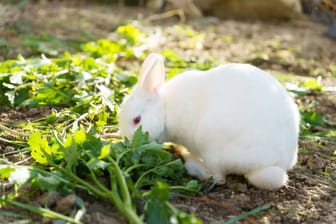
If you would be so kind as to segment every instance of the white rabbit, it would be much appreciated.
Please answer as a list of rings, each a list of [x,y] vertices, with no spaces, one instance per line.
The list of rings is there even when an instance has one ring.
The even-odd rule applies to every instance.
[[[131,138],[137,127],[141,124],[144,131],[148,131],[151,138],[161,142],[168,141],[179,144],[187,148],[189,153],[184,155],[185,166],[189,174],[204,180],[212,176],[216,181],[225,182],[226,174],[243,174],[251,184],[264,189],[275,190],[286,184],[288,178],[287,171],[295,165],[297,158],[298,139],[300,118],[297,106],[290,96],[277,80],[261,69],[247,64],[226,64],[207,71],[189,71],[178,75],[165,83],[164,61],[160,55],[152,53],[145,60],[142,66],[138,83],[134,88],[132,93],[124,100],[119,113],[119,127],[122,135]]]

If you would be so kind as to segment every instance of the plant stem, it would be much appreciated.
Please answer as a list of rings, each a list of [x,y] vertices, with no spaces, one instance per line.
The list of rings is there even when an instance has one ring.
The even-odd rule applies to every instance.
[[[105,196],[104,192],[102,192],[93,186],[91,185],[87,182],[83,180],[74,174],[70,172],[64,168],[59,166],[55,164],[53,164],[54,167],[65,174],[66,175],[73,179],[74,181],[78,182],[84,186],[93,193],[100,197],[104,198]]]
[[[77,221],[70,217],[62,215],[62,214],[52,211],[48,209],[35,207],[33,206],[12,200],[5,200],[6,203],[11,204],[15,206],[21,207],[21,208],[29,210],[29,211],[37,213],[45,217],[53,218],[56,219],[60,219],[68,222],[73,223],[81,224],[81,222]]]
[[[181,190],[193,193],[197,193],[198,191],[199,190],[194,190],[184,186],[170,186],[169,189],[172,190]]]
[[[111,190],[110,190],[100,183],[96,177],[96,176],[92,170],[90,170],[91,177],[97,186],[106,194],[105,197],[107,197],[111,203],[115,205],[119,211],[127,217],[129,217],[125,214],[128,214],[127,210],[132,208],[124,204],[121,198],[120,197],[118,190],[117,182],[115,181],[112,183]],[[111,176],[114,173],[110,171],[111,170],[107,168]]]
[[[141,224],[143,223],[140,217],[137,215],[132,206],[132,202],[128,187],[124,176],[118,164],[109,156],[108,155],[107,159],[113,166],[122,195],[123,201],[124,201],[124,205],[119,208],[119,209],[129,220],[132,224]],[[118,191],[116,183],[111,183],[113,184],[112,191]],[[110,172],[110,176],[112,174],[111,170]]]
[[[125,180],[119,167],[110,157],[109,159],[114,162],[115,170],[117,173],[118,182],[119,182],[121,190],[123,193],[123,198],[125,201],[123,202],[119,195],[117,185],[111,190],[108,189],[99,182],[94,175],[91,174],[91,176],[100,189],[98,189],[69,171],[64,168],[54,164],[55,168],[59,170],[74,180],[84,186],[93,193],[102,198],[108,198],[110,202],[115,205],[120,212],[133,224],[144,224],[140,218],[133,209],[131,200]]]
[[[115,182],[113,182],[114,186],[110,190],[100,183],[96,177],[96,175],[90,169],[90,173],[92,178],[95,183],[100,189],[106,193],[106,197],[120,210],[124,210],[125,209],[125,205],[123,203],[122,199],[121,199],[119,194],[118,191],[117,183]],[[111,176],[112,173],[109,171]]]
[[[126,181],[120,168],[116,162],[110,157],[108,156],[107,158],[110,163],[112,164],[114,169],[115,169],[117,178],[120,185],[121,190],[124,201],[128,206],[132,206],[130,194],[127,186]]]

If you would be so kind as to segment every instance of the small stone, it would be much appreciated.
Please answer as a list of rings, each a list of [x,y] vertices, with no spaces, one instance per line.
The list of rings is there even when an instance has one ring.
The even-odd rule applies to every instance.
[[[237,184],[237,191],[244,193],[247,192],[247,184],[242,183],[238,183],[240,184]]]
[[[44,206],[49,207],[54,206],[57,202],[61,198],[59,194],[55,192],[51,192],[53,193],[45,193],[39,196],[36,201],[41,205]]]
[[[5,148],[5,152],[10,152],[15,151],[15,148],[12,146],[6,146]]]
[[[320,196],[316,194],[312,194],[314,195],[311,195],[311,200],[315,202],[319,200],[320,200]]]
[[[71,211],[75,204],[76,196],[73,194],[71,194],[67,196],[58,201],[56,206],[55,210],[59,212],[67,212]]]
[[[333,169],[329,171],[330,174],[332,178],[336,178],[336,169]]]
[[[309,169],[319,170],[323,169],[326,165],[326,163],[316,154],[314,154],[310,156],[307,161],[307,165]]]
[[[242,193],[242,194],[237,195],[232,198],[239,204],[245,204],[250,202],[251,200],[251,198],[247,195]]]

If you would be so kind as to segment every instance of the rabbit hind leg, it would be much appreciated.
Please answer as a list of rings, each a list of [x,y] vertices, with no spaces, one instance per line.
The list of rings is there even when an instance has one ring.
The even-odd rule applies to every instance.
[[[224,184],[225,182],[225,177],[222,173],[218,171],[214,165],[215,164],[208,164],[204,162],[202,156],[197,153],[192,153],[186,149],[182,147],[182,151],[181,149],[179,149],[183,158],[185,162],[185,167],[189,175],[196,177],[201,180],[207,180],[212,177],[217,184]]]
[[[285,169],[282,168],[277,166],[269,166],[271,167],[266,167],[261,169],[255,170],[254,171],[247,174],[246,176],[249,182],[255,186],[259,188],[271,190],[275,190],[280,188],[285,185],[288,179],[288,177]]]

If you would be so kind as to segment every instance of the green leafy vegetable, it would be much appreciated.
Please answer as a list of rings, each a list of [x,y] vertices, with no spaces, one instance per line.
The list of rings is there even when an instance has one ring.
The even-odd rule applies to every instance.
[[[195,192],[200,188],[197,181],[183,180],[184,167],[181,159],[176,159],[168,152],[163,149],[161,144],[149,141],[149,136],[138,127],[131,142],[126,139],[122,142],[113,143],[100,140],[92,134],[77,130],[72,134],[68,134],[64,139],[54,138],[48,139],[37,132],[31,135],[28,141],[33,158],[39,163],[50,169],[33,169],[29,177],[34,188],[40,190],[70,193],[77,188],[84,189],[99,198],[105,198],[109,201],[132,223],[169,223],[171,218],[179,220],[199,220],[193,215],[188,215],[174,208],[168,201],[172,190]],[[8,177],[13,170],[2,169],[3,177]],[[141,200],[145,208],[137,208],[134,200]],[[145,220],[136,212],[140,209],[146,212]],[[31,209],[30,205],[23,205],[32,211],[40,211],[35,209]]]

